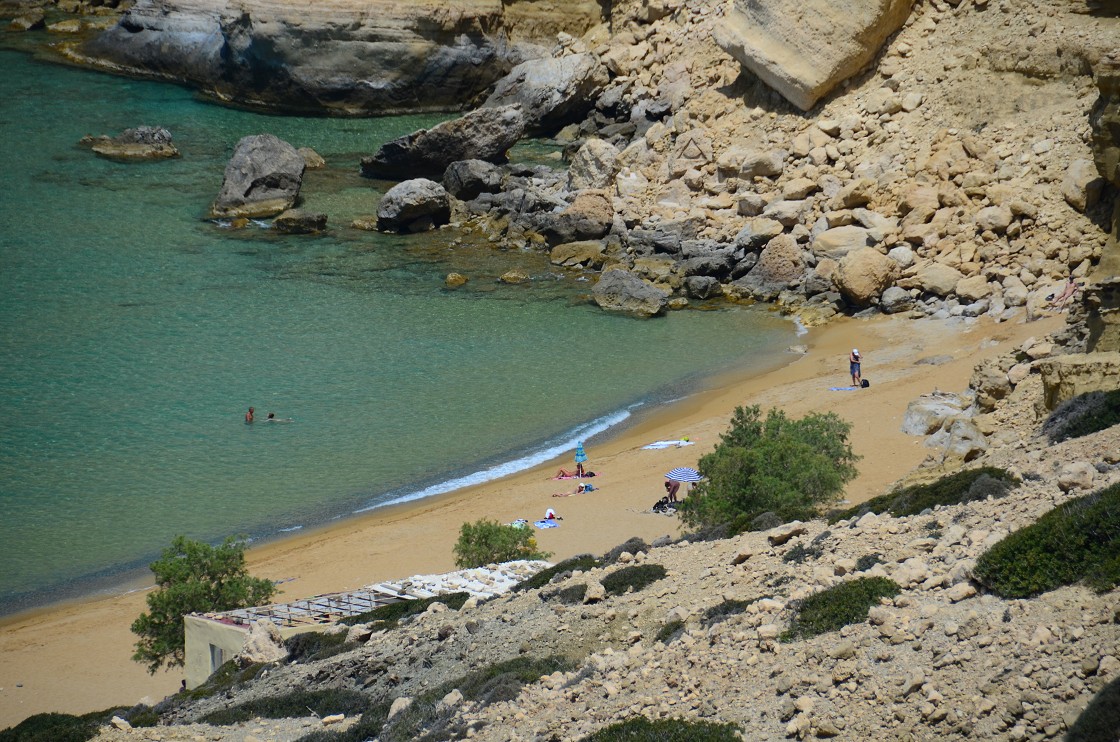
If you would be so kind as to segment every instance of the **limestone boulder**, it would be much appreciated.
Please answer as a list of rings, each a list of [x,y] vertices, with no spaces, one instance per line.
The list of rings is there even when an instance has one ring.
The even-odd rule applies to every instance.
[[[523,136],[527,121],[519,105],[478,109],[456,119],[440,123],[430,129],[422,129],[382,145],[375,155],[361,159],[361,174],[367,177],[389,179],[404,179],[417,176],[433,178],[442,177],[448,166],[457,161],[477,159],[493,163],[506,163],[508,150]]]
[[[629,272],[622,270],[609,270],[602,274],[592,291],[593,298],[597,305],[606,310],[630,314],[641,317],[650,317],[663,314],[668,306],[668,293],[646,282]]]
[[[1082,212],[1095,206],[1101,195],[1103,181],[1093,161],[1086,159],[1077,159],[1070,163],[1061,182],[1061,192],[1067,203],[1075,209]]]
[[[1099,175],[1114,185],[1120,188],[1120,52],[1114,52],[1100,60],[1094,71],[1100,95],[1089,115],[1092,137],[1093,158]],[[1118,228],[1114,225],[1114,235]]]
[[[734,0],[725,17],[714,27],[715,42],[747,69],[801,110],[808,110],[844,80],[852,76],[873,58],[885,40],[902,26],[909,14],[912,0],[855,0],[840,4],[827,0]]]
[[[582,241],[560,244],[551,249],[550,260],[553,265],[560,265],[570,267],[580,266],[597,268],[602,266],[604,259],[604,246],[602,242],[597,240]]]
[[[218,196],[210,210],[211,217],[245,217],[250,218],[274,216],[292,207],[298,198],[305,169],[304,159],[292,145],[271,134],[245,136],[238,143],[225,169],[223,183]]]
[[[848,225],[827,229],[816,236],[812,243],[811,249],[815,255],[840,260],[852,251],[872,246],[876,243],[871,237],[868,229],[852,225]]]
[[[942,428],[947,420],[963,416],[969,405],[960,395],[935,392],[908,403],[901,430],[908,435],[916,435],[927,436]]]
[[[501,188],[504,174],[500,167],[484,160],[470,159],[451,163],[443,173],[442,184],[449,195],[464,201],[475,199],[482,193],[497,193]]]
[[[891,286],[884,290],[879,300],[880,307],[885,314],[894,314],[910,310],[914,304],[913,299],[908,291],[897,286]]]
[[[1044,359],[1038,362],[1038,368],[1041,373],[1044,391],[1044,402],[1046,409],[1051,410],[1066,401],[1090,392],[1120,390],[1120,351],[1109,351],[1084,354],[1070,354]]]
[[[572,159],[568,172],[568,189],[574,191],[588,189],[605,189],[614,181],[617,170],[618,149],[611,144],[600,139],[592,139],[583,144]]]
[[[970,302],[974,302],[985,298],[991,295],[993,290],[991,285],[983,275],[976,275],[961,279],[954,290],[954,293],[963,300]]]
[[[689,298],[702,300],[712,298],[718,296],[721,290],[720,284],[718,279],[714,277],[705,275],[693,275],[686,278],[683,285],[685,295]]]
[[[528,60],[514,67],[510,73],[497,82],[493,91],[483,104],[483,108],[502,107],[517,104],[521,106],[526,118],[526,132],[535,135],[551,135],[568,124],[582,120],[609,82],[608,70],[593,54],[579,53],[560,57]]]
[[[950,425],[940,430],[925,440],[925,446],[932,448],[939,449],[943,458],[958,459],[965,461],[970,461],[980,456],[987,450],[988,446],[983,434],[972,421],[965,419],[957,419]]]
[[[938,262],[930,261],[924,261],[914,266],[898,284],[904,288],[917,288],[924,293],[932,294],[943,297],[951,294],[964,276],[956,269]]]
[[[846,254],[840,261],[836,276],[837,287],[846,300],[853,305],[859,307],[867,306],[876,301],[883,291],[895,281],[901,272],[898,263],[871,247],[862,247]]]
[[[1097,473],[1096,469],[1091,463],[1083,461],[1066,463],[1058,472],[1058,484],[1060,491],[1069,492],[1073,490],[1088,490],[1092,489]]]
[[[255,663],[269,663],[281,661],[288,656],[288,652],[284,645],[283,639],[277,626],[267,619],[258,619],[252,623],[250,630],[238,655],[238,660],[244,665]]]
[[[974,369],[969,382],[969,387],[976,392],[976,405],[982,412],[988,412],[994,409],[999,401],[1007,397],[1013,389],[1006,371],[993,360],[987,360],[977,365]]]
[[[762,251],[757,262],[747,275],[735,282],[739,286],[747,291],[751,295],[762,300],[769,300],[799,280],[806,269],[799,245],[791,235],[781,234],[770,240]]]
[[[999,233],[1005,232],[1013,219],[1013,215],[1009,207],[1004,206],[990,206],[981,209],[977,212],[974,218],[976,226],[979,231],[988,231]]]
[[[759,217],[748,221],[735,237],[735,245],[746,250],[756,250],[762,248],[771,240],[783,233],[785,227],[779,222],[770,218]]]
[[[384,194],[379,204],[377,212],[378,230],[404,232],[422,232],[447,223],[450,217],[450,199],[448,193],[441,184],[424,178],[418,178],[397,184]]]
[[[558,214],[551,214],[541,232],[551,246],[569,242],[600,239],[608,233],[613,223],[614,211],[610,197],[604,191],[585,191],[578,194],[569,206]]]

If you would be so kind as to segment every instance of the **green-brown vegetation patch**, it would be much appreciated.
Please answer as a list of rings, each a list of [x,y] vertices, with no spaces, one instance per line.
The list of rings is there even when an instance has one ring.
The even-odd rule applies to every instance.
[[[1120,482],[1094,493],[1068,501],[1046,513],[1033,524],[1011,534],[981,555],[974,570],[974,577],[989,590],[1005,598],[1023,598],[1036,595],[1067,585],[1083,582],[1092,589],[1103,592],[1120,584]]]
[[[401,601],[389,604],[358,615],[343,618],[340,623],[347,625],[372,623],[375,630],[395,628],[403,618],[425,612],[431,604],[439,602],[454,610],[459,610],[470,597],[469,593],[462,592],[434,596],[429,598]]]
[[[988,497],[1001,498],[1020,484],[1019,480],[1005,470],[997,467],[979,467],[958,472],[941,478],[933,482],[913,485],[882,495],[850,508],[830,513],[828,519],[830,523],[863,515],[869,512],[879,514],[888,513],[896,517],[915,515],[938,506],[948,506],[987,499]]]
[[[788,629],[780,636],[783,643],[808,638],[839,629],[844,626],[866,620],[870,608],[879,603],[880,598],[897,596],[901,588],[890,579],[879,577],[863,577],[841,583],[795,603],[795,614]]]
[[[600,580],[608,595],[620,595],[632,590],[636,592],[665,577],[667,573],[663,566],[656,564],[643,564],[621,568]]]
[[[363,713],[373,705],[371,698],[357,691],[332,688],[312,691],[302,690],[278,696],[259,698],[225,709],[214,711],[202,717],[201,721],[214,725],[225,726],[260,718],[300,718],[314,715],[319,717],[335,714],[354,716]]]
[[[520,592],[544,587],[558,577],[577,571],[585,572],[600,565],[597,560],[590,554],[582,554],[567,559],[532,576],[514,586],[510,592]]]
[[[286,640],[284,644],[289,654],[286,661],[290,663],[306,663],[328,658],[357,647],[356,643],[346,643],[347,631],[336,631],[334,632],[308,632],[294,635]]]
[[[651,720],[642,716],[636,716],[621,722],[613,724],[583,738],[582,742],[738,742],[740,738],[734,725],[727,723],[722,724],[713,722],[681,719],[667,719]]]

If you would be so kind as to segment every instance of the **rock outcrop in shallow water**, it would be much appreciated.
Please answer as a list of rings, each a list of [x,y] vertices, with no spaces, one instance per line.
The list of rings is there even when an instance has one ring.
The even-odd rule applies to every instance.
[[[275,0],[255,0],[237,4],[216,0],[140,0],[114,27],[86,43],[79,53],[87,61],[106,68],[188,82],[225,101],[293,112],[360,114],[447,110],[460,107],[525,59],[543,56],[559,31],[581,34],[604,20],[600,0],[570,0],[560,4],[535,0],[439,0],[325,0],[297,4]]]

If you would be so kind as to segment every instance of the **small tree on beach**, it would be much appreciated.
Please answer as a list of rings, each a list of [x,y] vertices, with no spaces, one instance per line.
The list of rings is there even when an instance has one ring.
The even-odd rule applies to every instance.
[[[131,631],[140,637],[132,660],[145,664],[152,675],[163,665],[170,667],[184,665],[184,633],[183,616],[193,612],[222,611],[265,604],[273,597],[276,587],[270,580],[252,577],[247,571],[245,561],[245,542],[243,538],[229,537],[219,547],[177,536],[172,543],[150,567],[156,578],[158,589],[147,596],[148,613],[143,613],[131,624]]]
[[[540,552],[532,532],[526,528],[504,525],[492,520],[481,519],[473,523],[465,523],[461,526],[459,539],[454,548],[457,566],[461,568],[473,568],[489,564],[520,560],[544,559],[552,555],[546,552]]]
[[[678,509],[686,523],[702,527],[730,524],[738,531],[747,530],[752,519],[771,511],[784,520],[814,516],[820,506],[839,499],[845,484],[855,477],[858,458],[852,451],[847,438],[852,426],[833,413],[814,413],[793,421],[780,410],[771,409],[763,420],[759,406],[736,408],[729,428],[713,452],[700,458],[698,469],[707,478],[697,485]]]

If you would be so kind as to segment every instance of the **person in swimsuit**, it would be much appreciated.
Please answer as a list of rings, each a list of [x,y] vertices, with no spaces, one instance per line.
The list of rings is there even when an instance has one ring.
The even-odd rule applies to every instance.
[[[254,407],[249,407],[245,415],[245,424],[252,424],[254,421]]]
[[[852,386],[861,387],[861,364],[862,358],[857,348],[853,348],[849,357],[850,365],[850,371],[852,379]]]

